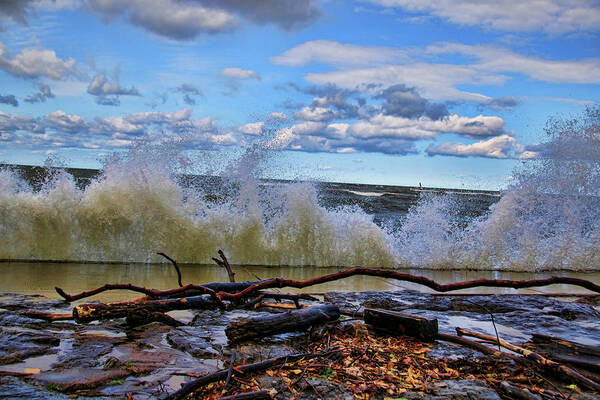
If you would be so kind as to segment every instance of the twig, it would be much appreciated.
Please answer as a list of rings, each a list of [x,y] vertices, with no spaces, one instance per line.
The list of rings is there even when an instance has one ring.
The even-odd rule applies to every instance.
[[[222,395],[225,395],[227,391],[231,378],[234,366],[234,363],[236,359],[236,353],[234,350],[231,355],[230,364],[228,370],[227,376],[225,382],[224,389],[223,387]]]
[[[573,381],[593,390],[600,392],[600,384],[597,383],[582,375],[578,372],[566,366],[543,357],[533,351],[527,350],[500,339],[498,342],[501,346],[506,348],[511,351],[521,354],[526,358],[532,360],[541,365],[549,368],[563,375],[567,375]],[[493,337],[459,328],[456,328],[458,334],[480,338],[486,340],[496,340]]]
[[[303,359],[309,359],[324,356],[331,353],[332,352],[308,353],[301,353],[278,357],[255,363],[241,366],[236,368],[236,370],[240,370],[244,373],[267,369],[274,366]],[[163,400],[178,400],[183,399],[188,395],[206,384],[225,379],[228,373],[228,369],[224,369],[202,377],[196,380],[187,383],[179,390],[163,398]]]
[[[495,322],[493,313],[486,307],[482,305],[468,299],[465,299],[465,301],[480,307],[488,313],[491,317],[491,321],[493,325],[495,332],[497,340],[498,351],[501,351],[500,340]]]
[[[85,291],[75,295],[70,295],[65,292],[60,287],[55,287],[56,292],[68,302],[72,302],[110,290],[128,290],[144,294],[154,298],[163,297],[167,297],[172,294],[185,292],[189,290],[193,290],[199,293],[209,294],[221,309],[225,309],[227,308],[221,299],[215,292],[215,291],[204,285],[189,284],[175,289],[165,290],[149,289],[131,284],[107,284],[89,291]]]
[[[264,281],[251,286],[235,294],[220,292],[218,294],[221,299],[233,301],[246,297],[259,290],[270,288],[281,288],[288,287],[301,288],[329,282],[357,275],[385,277],[387,278],[415,283],[428,287],[439,292],[444,292],[476,287],[495,287],[526,288],[544,286],[555,284],[569,284],[583,287],[589,290],[600,293],[600,286],[590,281],[577,278],[565,277],[553,277],[542,279],[517,281],[509,280],[482,279],[453,283],[441,284],[428,278],[386,269],[381,269],[361,268],[359,267],[302,281],[279,278]]]
[[[176,270],[178,277],[178,281],[179,287],[182,287],[182,276],[179,268],[175,260],[170,257],[166,254],[162,252],[158,252],[157,254],[162,256],[167,259],[172,263]]]
[[[165,290],[148,289],[130,284],[108,284],[92,290],[75,295],[69,295],[59,288],[55,288],[58,294],[68,301],[73,301],[109,290],[121,289],[136,291],[154,297],[166,297],[192,290],[196,290],[200,293],[210,294],[221,308],[226,308],[222,300],[238,300],[264,289],[289,287],[302,288],[338,280],[357,275],[376,276],[415,283],[428,287],[439,292],[445,292],[476,287],[496,287],[525,288],[545,286],[553,284],[569,284],[582,287],[600,294],[600,286],[590,281],[577,278],[565,277],[552,277],[543,279],[522,281],[483,279],[445,284],[441,284],[422,276],[417,276],[387,269],[354,268],[311,279],[300,281],[278,278],[270,279],[259,282],[247,282],[248,287],[241,283],[240,284],[244,289],[236,293],[231,293],[220,291],[216,294],[209,286],[213,285],[217,287],[224,284],[213,284],[197,285],[189,284],[175,289]]]
[[[494,349],[472,340],[459,336],[441,333],[438,332],[437,339],[458,344],[467,347],[471,348],[480,352],[484,354],[489,355],[495,356],[501,358],[509,358],[516,361],[521,361],[521,357],[513,354],[504,352],[500,352]]]
[[[236,282],[235,281],[235,274],[232,269],[223,251],[219,249],[218,253],[221,258],[221,260],[218,259],[214,257],[211,259],[214,261],[220,266],[225,268],[228,274],[229,280],[232,283]]]

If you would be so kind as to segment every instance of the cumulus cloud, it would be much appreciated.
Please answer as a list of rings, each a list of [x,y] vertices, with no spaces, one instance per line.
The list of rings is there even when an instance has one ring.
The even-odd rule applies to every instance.
[[[38,87],[38,92],[30,95],[25,98],[24,101],[29,103],[33,103],[44,102],[48,99],[50,98],[54,98],[55,96],[52,92],[50,87],[48,85],[40,84]]]
[[[122,16],[132,24],[140,27],[155,34],[175,39],[192,39],[203,33],[217,33],[231,30],[238,24],[235,16],[224,10],[205,6],[196,2],[169,0],[154,0],[151,5],[145,0],[88,0],[88,4],[91,10],[101,15],[106,22]]]
[[[1,69],[15,76],[25,78],[30,78],[47,77],[54,80],[62,79],[71,76],[77,76],[81,73],[75,68],[75,60],[71,58],[65,60],[58,58],[54,50],[34,49],[24,49],[19,53],[10,58],[6,46],[0,41],[0,69]]]
[[[61,110],[57,110],[49,114],[44,117],[47,127],[55,129],[61,131],[71,133],[76,133],[81,131],[87,129],[88,125],[84,118],[80,116],[76,115],[72,115],[68,114]]]
[[[140,94],[138,90],[133,85],[130,89],[126,89],[120,86],[119,82],[117,81],[111,83],[108,79],[104,73],[101,73],[94,76],[94,77],[88,86],[87,92],[95,96],[117,95],[128,95],[139,96]]]
[[[154,0],[150,7],[147,0],[88,0],[87,4],[92,11],[100,15],[106,22],[121,17],[132,24],[140,27],[155,34],[178,40],[186,40],[193,39],[203,34],[213,34],[232,31],[238,28],[243,21],[261,25],[272,23],[285,30],[291,30],[301,28],[314,22],[322,13],[313,0],[203,0],[197,1],[175,0]]]
[[[438,120],[433,120],[427,117],[421,117],[415,119],[379,114],[367,120],[362,120],[352,125],[351,130],[355,136],[365,138],[377,138],[390,137],[414,140],[434,138],[443,133],[452,133],[471,138],[483,138],[501,135],[505,133],[505,123],[502,118],[494,116],[463,117],[453,114]]]
[[[34,118],[26,116],[13,115],[4,113],[5,112],[0,111],[0,132],[6,132],[13,133],[21,131],[37,132],[43,132],[44,128]]]
[[[260,121],[261,122],[249,123],[244,125],[238,128],[238,132],[239,131],[245,134],[255,136],[259,136],[263,134],[264,130],[264,122]]]
[[[204,3],[215,7],[222,8],[232,13],[234,13],[254,23],[261,25],[272,23],[285,30],[293,30],[302,28],[313,23],[321,14],[321,10],[315,5],[315,1],[311,0],[204,0]]]
[[[598,2],[585,0],[540,0],[533,2],[524,2],[520,0],[506,0],[501,2],[494,0],[480,0],[475,2],[468,0],[363,0],[386,7],[396,7],[401,8],[409,12],[430,14],[456,24],[471,26],[481,26],[485,29],[490,29],[504,31],[540,31],[552,34],[558,34],[579,31],[598,31],[600,26],[600,6]]]
[[[416,89],[406,87],[405,85],[399,84],[387,88],[380,94],[374,97],[386,100],[382,106],[385,114],[409,118],[414,118],[424,116],[434,119],[439,119],[449,114],[444,104],[435,104],[431,103],[417,93]]]
[[[0,104],[8,104],[13,106],[14,107],[18,107],[19,104],[18,101],[14,95],[0,95]]]
[[[332,110],[328,108],[322,107],[304,107],[299,111],[293,114],[295,118],[310,121],[330,121],[334,119],[339,118],[339,114]]]
[[[0,3],[0,16],[6,17],[23,24],[26,24],[26,18],[30,4],[32,3],[32,0],[2,0]]]
[[[83,117],[58,110],[37,119],[29,117],[0,113],[0,133],[4,142],[32,148],[86,148],[90,149],[127,147],[140,140],[152,143],[161,143],[165,141],[175,140],[188,148],[197,149],[214,149],[220,146],[229,146],[243,144],[245,135],[236,131],[223,131],[212,118],[192,119],[190,108],[172,112],[147,112],[87,120]],[[247,125],[246,130],[252,128]]]
[[[118,73],[115,74],[114,82],[111,82],[104,73],[100,73],[94,76],[94,77],[88,86],[87,91],[91,95],[96,96],[96,103],[100,105],[112,106],[116,106],[120,105],[119,96],[123,95],[128,96],[140,96],[138,89],[133,86],[128,89],[122,87],[118,81]]]
[[[490,139],[469,144],[445,142],[437,145],[431,145],[426,149],[426,153],[430,156],[439,155],[447,155],[459,157],[469,157],[473,156],[480,157],[501,159],[514,158],[531,158],[535,156],[535,153],[526,150],[515,138],[508,135],[502,135]]]
[[[359,96],[360,92],[353,90],[343,89],[331,84],[323,85],[316,85],[303,87],[291,82],[281,88],[291,87],[301,93],[314,96],[312,102],[309,106],[305,107],[301,105],[288,104],[289,108],[303,108],[294,114],[297,119],[313,120],[351,119],[360,117],[360,108],[365,104],[366,100]],[[351,98],[355,98],[356,103],[350,103]]]
[[[403,117],[379,113],[368,118],[362,119],[354,123],[339,122],[331,123],[325,119],[306,120],[278,130],[273,138],[268,141],[268,148],[275,149],[285,149],[298,151],[347,153],[356,152],[377,152],[387,154],[409,154],[417,152],[415,142],[421,140],[433,140],[444,134],[453,133],[460,136],[477,139],[482,138],[507,137],[512,138],[505,130],[505,121],[498,117],[490,116],[463,117],[455,114],[436,119],[423,115],[417,118]]]

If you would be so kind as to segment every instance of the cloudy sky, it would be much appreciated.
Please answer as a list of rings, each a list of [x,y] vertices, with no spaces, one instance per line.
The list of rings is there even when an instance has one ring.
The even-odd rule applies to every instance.
[[[0,162],[41,165],[50,154],[75,167],[99,167],[98,159],[115,151],[125,151],[134,143],[176,141],[190,154],[228,160],[253,143],[280,153],[268,176],[385,184],[488,188],[501,188],[509,181],[512,169],[526,159],[537,157],[536,144],[544,139],[543,128],[548,117],[577,115],[588,106],[600,103],[600,1],[594,0],[343,0],[1,0],[0,9]]]

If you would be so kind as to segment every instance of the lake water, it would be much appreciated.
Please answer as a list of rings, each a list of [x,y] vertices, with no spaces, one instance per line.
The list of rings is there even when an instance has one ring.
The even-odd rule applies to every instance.
[[[40,294],[53,298],[59,298],[53,287],[57,286],[72,294],[102,286],[106,283],[130,283],[148,288],[167,289],[177,287],[177,275],[171,264],[89,264],[65,263],[5,262],[0,264],[0,292],[15,292],[29,294]],[[375,277],[356,276],[306,288],[302,292],[349,291],[388,290],[393,291],[405,288],[416,290],[431,292],[428,288],[414,284]],[[280,277],[298,280],[303,280],[339,271],[339,268],[311,267],[302,267],[234,266],[237,281],[253,280]],[[428,277],[441,283],[447,283],[484,278],[517,280],[526,279],[537,279],[550,275],[528,272],[445,270],[427,270],[420,269],[402,271]],[[224,269],[215,265],[181,265],[183,284],[193,283],[228,282],[228,276]],[[552,285],[547,287],[517,290],[505,288],[476,288],[463,290],[451,293],[535,293],[542,292],[565,293],[585,293],[585,289],[569,285]],[[101,301],[118,301],[130,298],[139,297],[139,293],[120,291],[111,291],[93,297]],[[588,273],[563,271],[554,275],[575,277],[597,281],[597,274],[593,272]],[[294,291],[287,288],[282,291]]]

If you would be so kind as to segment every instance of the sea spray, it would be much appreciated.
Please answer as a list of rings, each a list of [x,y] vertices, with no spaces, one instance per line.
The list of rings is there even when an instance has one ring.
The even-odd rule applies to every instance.
[[[457,217],[456,211],[459,204],[454,196],[422,197],[421,201],[410,210],[395,238],[401,259],[405,264],[434,268],[500,269],[526,271],[553,270],[600,270],[600,108],[587,110],[581,118],[572,120],[550,119],[546,129],[549,140],[537,146],[539,153],[537,158],[527,161],[514,172],[514,181],[503,193],[500,200],[492,206],[487,214],[467,220]]]
[[[101,174],[84,189],[79,189],[72,176],[64,172],[56,173],[54,178],[45,182],[40,191],[33,191],[12,171],[5,169],[0,173],[0,186],[4,189],[0,198],[1,216],[0,228],[4,238],[0,247],[0,259],[34,259],[139,262],[163,261],[154,253],[162,250],[183,263],[209,263],[218,248],[224,248],[232,262],[273,265],[348,265],[393,266],[394,259],[389,242],[382,230],[373,223],[371,217],[361,211],[328,210],[318,205],[317,192],[311,184],[290,184],[259,190],[260,182],[247,172],[251,165],[245,162],[238,177],[232,174],[226,179],[224,200],[215,202],[207,201],[202,188],[184,188],[179,181],[175,166],[161,160],[173,160],[158,149],[147,146],[133,148],[128,155],[116,155],[106,160]]]
[[[571,121],[551,120],[547,129],[548,141],[537,146],[538,158],[527,162],[514,173],[515,180],[489,209],[473,213],[472,200],[489,199],[493,194],[460,193],[440,194],[408,189],[400,193],[393,188],[345,189],[341,183],[325,196],[317,184],[265,181],[258,179],[266,168],[274,168],[268,150],[259,144],[252,145],[224,170],[220,178],[206,178],[192,184],[181,165],[189,165],[176,143],[160,146],[135,146],[128,154],[114,155],[106,160],[100,175],[82,189],[67,172],[57,170],[35,190],[10,169],[0,169],[0,258],[5,259],[162,262],[155,252],[164,251],[182,263],[208,263],[220,247],[234,263],[273,265],[342,265],[349,266],[517,270],[526,271],[567,269],[596,271],[600,269],[600,153],[599,110],[589,109],[583,118]],[[347,205],[352,196],[371,200],[378,207],[369,214],[357,205]],[[398,205],[407,197],[420,199],[407,211]]]

